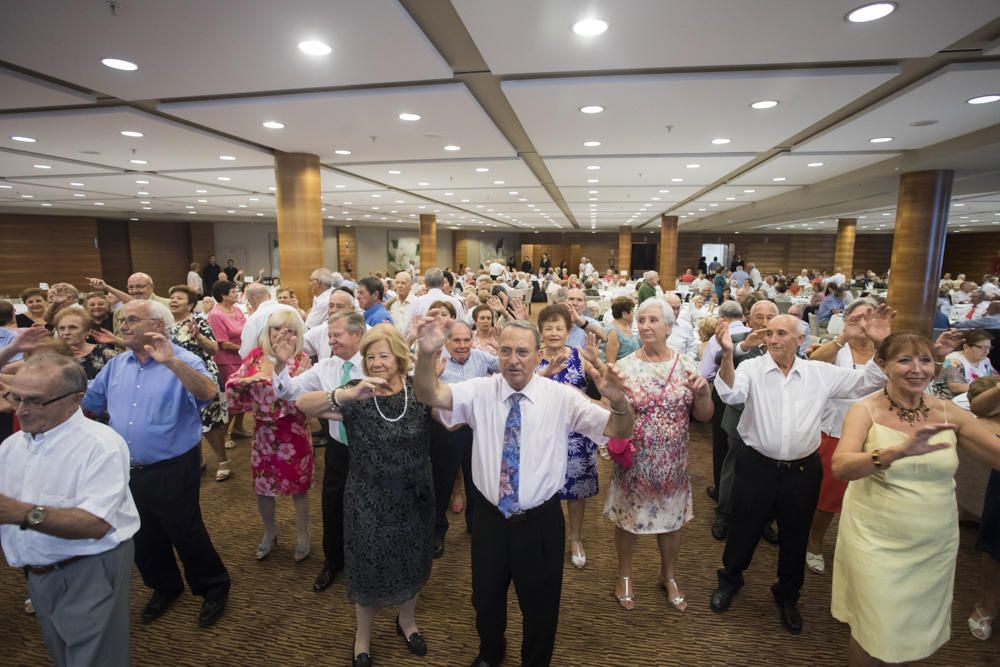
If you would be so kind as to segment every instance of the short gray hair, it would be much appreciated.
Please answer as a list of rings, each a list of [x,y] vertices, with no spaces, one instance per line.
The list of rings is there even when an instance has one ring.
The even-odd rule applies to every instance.
[[[855,310],[860,307],[866,306],[877,310],[879,304],[873,300],[867,297],[863,298],[856,299],[846,306],[844,312],[844,316],[845,318],[851,314]]]
[[[501,335],[507,328],[513,328],[531,331],[534,337],[535,345],[536,350],[541,348],[541,335],[537,326],[530,322],[525,320],[511,320],[504,325],[501,330]]]
[[[61,354],[33,354],[25,359],[24,364],[25,369],[57,370],[62,393],[83,393],[87,391],[88,380],[85,372],[79,362],[73,357],[68,357]]]
[[[438,267],[432,267],[427,270],[424,275],[424,279],[425,285],[428,289],[433,288],[439,288],[443,285],[444,279],[443,271]]]
[[[471,335],[472,331],[472,327],[468,323],[463,320],[457,320],[452,322],[449,333],[448,337],[449,341],[458,328],[464,327]]]
[[[151,299],[149,300],[133,300],[131,303],[135,302],[139,304],[148,306],[150,310],[150,319],[158,320],[163,323],[163,330],[166,335],[174,324],[174,318],[168,307],[157,301]]]
[[[658,308],[661,312],[664,320],[667,324],[672,326],[675,322],[673,310],[664,300],[652,298],[649,298],[641,303],[636,310],[635,315],[637,317],[647,310]]]
[[[333,275],[331,271],[323,266],[313,271],[310,277],[328,288],[332,286],[333,282]]]
[[[330,285],[333,287],[339,287],[344,283],[344,278],[342,274],[338,272],[332,272],[330,275]]]
[[[264,285],[260,283],[253,283],[246,287],[244,293],[247,300],[252,302],[254,305],[258,305],[270,299],[271,297],[270,290]]]
[[[361,314],[354,312],[348,312],[346,313],[341,311],[336,313],[329,318],[328,323],[332,324],[334,322],[342,319],[346,320],[346,328],[349,334],[360,336],[364,335],[366,330],[366,326],[364,318]]]
[[[742,306],[738,302],[732,301],[726,301],[720,305],[717,312],[717,316],[725,319],[734,320],[741,320],[744,315]]]

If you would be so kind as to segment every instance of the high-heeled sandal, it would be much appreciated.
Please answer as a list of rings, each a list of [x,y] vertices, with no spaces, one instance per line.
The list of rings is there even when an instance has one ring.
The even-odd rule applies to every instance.
[[[219,482],[227,480],[230,476],[232,472],[231,467],[231,460],[227,459],[218,463],[217,471],[214,479]]]
[[[278,538],[276,534],[273,539],[269,541],[265,541],[258,545],[256,552],[256,561],[264,561],[271,553],[276,546]]]
[[[992,634],[992,623],[995,617],[985,615],[979,606],[975,605],[972,615],[966,620],[971,634],[976,638],[980,640],[988,640]]]
[[[618,578],[623,584],[623,593],[620,597],[615,589],[612,593],[613,597],[617,600],[621,607],[626,610],[633,610],[635,605],[634,602],[634,597],[632,591],[630,576],[619,576]]]
[[[300,563],[307,559],[311,550],[310,542],[308,540],[303,544],[297,543],[294,552],[294,559],[296,563]]]
[[[687,605],[685,596],[680,591],[675,579],[664,580],[661,576],[659,580],[660,587],[667,593],[667,598],[672,606],[682,612],[686,611]],[[669,586],[673,586],[676,595],[671,595]]]
[[[450,509],[452,513],[457,514],[461,513],[465,507],[465,496],[464,489],[461,489],[454,492],[451,498]]]
[[[587,561],[587,557],[582,544],[582,541],[576,540],[570,540],[571,548],[571,562],[577,569],[581,569],[585,567]]]

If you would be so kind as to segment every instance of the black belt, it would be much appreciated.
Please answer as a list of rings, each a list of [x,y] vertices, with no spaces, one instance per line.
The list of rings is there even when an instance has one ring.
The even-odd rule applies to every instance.
[[[505,520],[510,523],[517,523],[527,521],[538,514],[553,503],[559,503],[559,497],[556,493],[550,499],[535,507],[513,514],[509,517],[505,517]],[[503,513],[492,504],[488,504],[489,507],[493,507],[502,517]]]
[[[819,456],[815,451],[805,457],[794,460],[779,460],[768,457],[748,445],[747,449],[763,461],[774,466],[779,470],[789,470],[802,465]]]
[[[33,566],[29,565],[23,567],[25,574],[30,574],[43,575],[65,567],[73,563],[88,557],[88,555],[79,555],[45,566]]]
[[[189,455],[194,449],[194,448],[176,457],[147,464],[131,465],[131,471],[139,471],[152,469],[166,466],[180,462],[184,457]]]

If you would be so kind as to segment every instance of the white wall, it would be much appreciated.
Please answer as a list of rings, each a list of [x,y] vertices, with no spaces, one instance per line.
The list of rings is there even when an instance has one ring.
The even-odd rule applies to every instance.
[[[453,252],[453,231],[448,229],[441,229],[440,226],[437,230],[436,259],[438,266],[443,269],[451,266],[453,271],[457,271],[458,267],[454,265]]]
[[[336,271],[338,267],[338,255],[337,228],[332,225],[324,225],[323,230],[323,265],[332,271]]]
[[[388,241],[388,229],[373,227],[356,227],[357,259],[356,275],[362,277],[377,271],[385,271],[388,265],[387,255]]]
[[[276,225],[267,223],[234,223],[215,223],[215,249],[220,265],[224,266],[229,257],[236,259],[237,265],[244,269],[247,275],[255,275],[260,269],[264,269],[265,275],[270,275],[276,267],[272,267],[269,247],[270,235],[277,233]]]

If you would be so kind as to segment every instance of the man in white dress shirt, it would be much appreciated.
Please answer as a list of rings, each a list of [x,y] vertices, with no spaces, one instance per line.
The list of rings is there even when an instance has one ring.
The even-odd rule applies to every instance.
[[[272,298],[268,287],[259,283],[255,283],[248,286],[245,291],[246,302],[250,309],[250,313],[244,325],[239,353],[241,358],[246,358],[259,344],[259,337],[266,327],[268,319],[272,313],[283,309],[294,313],[299,316],[297,311],[292,306],[279,303]]]
[[[76,360],[49,353],[31,357],[12,382],[12,391],[2,397],[15,408],[22,430],[0,443],[0,539],[8,565],[24,569],[31,598],[50,657],[57,666],[129,665],[129,592],[134,553],[132,538],[140,526],[139,516],[129,489],[129,453],[125,440],[109,427],[86,418],[78,406],[87,388],[87,378]],[[6,642],[18,641],[8,632]]]
[[[409,333],[410,311],[411,305],[417,297],[412,289],[412,275],[407,271],[400,271],[395,276],[394,285],[395,297],[388,306],[390,315],[394,324],[399,332],[405,337]]]
[[[303,335],[303,352],[319,361],[330,358],[332,354],[329,342],[329,326],[328,321],[310,329]],[[330,294],[328,306],[328,319],[339,312],[347,313],[355,312],[353,297],[343,289],[336,289]]]
[[[327,305],[333,289],[333,275],[331,271],[323,266],[313,271],[309,280],[310,291],[313,295],[312,307],[306,317],[305,326],[309,329],[323,324],[327,317]]]
[[[276,356],[272,381],[276,397],[280,399],[295,400],[307,392],[328,392],[364,375],[359,351],[361,339],[365,332],[364,317],[355,312],[338,312],[331,316],[329,323],[329,343],[333,356],[322,361],[297,377],[290,377],[286,365],[295,352],[295,342],[284,340],[273,346]],[[344,493],[349,464],[349,452],[346,433],[340,421],[329,421],[329,433],[332,440],[324,450],[324,475],[321,500],[323,520],[323,544],[325,559],[323,568],[314,581],[313,590],[320,593],[331,585],[336,574],[344,565],[344,531],[343,527]]]
[[[718,613],[728,609],[733,595],[744,585],[743,572],[749,567],[759,538],[772,513],[776,516],[780,536],[777,583],[770,589],[781,611],[781,623],[794,635],[802,631],[802,620],[796,604],[804,577],[804,564],[809,531],[817,503],[823,468],[817,452],[820,442],[820,421],[824,406],[831,398],[860,398],[884,386],[885,377],[873,361],[858,371],[796,357],[803,335],[800,319],[784,314],[768,321],[764,337],[768,353],[734,367],[733,344],[728,325],[721,321],[716,332],[722,351],[721,365],[714,383],[721,400],[728,405],[745,404],[737,429],[746,447],[738,451],[732,491],[732,512],[722,568],[718,572],[719,586],[711,597],[710,608]],[[865,322],[865,332],[876,348],[890,332],[892,311],[883,306]]]
[[[557,493],[566,480],[569,432],[580,432],[601,445],[610,437],[630,437],[634,428],[634,414],[622,389],[622,380],[615,369],[603,364],[596,385],[610,405],[610,411],[592,402],[576,389],[535,375],[534,370],[541,360],[540,335],[535,325],[515,319],[503,328],[498,341],[500,374],[446,385],[438,380],[437,363],[448,332],[435,320],[418,320],[418,357],[413,381],[417,400],[440,411],[440,420],[448,428],[467,423],[473,430],[472,468],[476,497],[472,537],[472,595],[481,647],[472,667],[497,667],[506,654],[505,631],[508,589],[513,579],[523,617],[523,640],[520,664],[527,667],[544,667],[550,664],[558,623],[565,544],[565,525]]]
[[[682,302],[679,296],[673,292],[667,292],[663,298],[673,311],[675,320],[669,337],[667,341],[668,347],[679,353],[686,355],[693,361],[697,358],[698,346],[699,342],[687,313],[682,318]]]
[[[426,293],[418,297],[411,303],[410,310],[411,321],[416,317],[424,315],[433,303],[437,301],[446,301],[452,303],[456,310],[456,319],[465,319],[465,307],[461,300],[444,291],[446,286],[444,274],[440,268],[435,267],[427,270],[424,277],[424,282],[426,289]]]

